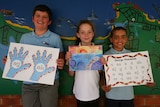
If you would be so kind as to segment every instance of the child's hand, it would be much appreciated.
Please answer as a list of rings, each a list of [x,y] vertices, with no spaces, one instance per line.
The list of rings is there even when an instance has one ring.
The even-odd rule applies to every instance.
[[[151,87],[155,86],[156,83],[154,82],[147,82],[146,86]]]
[[[111,85],[105,86],[107,85],[103,85],[102,88],[103,91],[108,92],[111,90]]]
[[[100,61],[104,66],[106,63],[105,58],[103,57],[102,58],[101,56]]]
[[[71,52],[68,51],[65,56],[65,59],[68,60],[72,57],[72,56]]]
[[[7,60],[7,56],[4,56],[2,62],[4,64],[5,64]]]
[[[58,69],[63,69],[64,63],[64,59],[57,59],[57,63]]]

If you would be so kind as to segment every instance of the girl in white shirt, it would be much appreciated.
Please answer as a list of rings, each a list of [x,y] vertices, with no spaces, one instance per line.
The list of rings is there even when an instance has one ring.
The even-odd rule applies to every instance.
[[[98,107],[99,103],[99,98],[100,96],[99,87],[100,76],[99,72],[101,71],[96,70],[94,71],[89,70],[85,71],[69,71],[69,73],[71,76],[75,76],[74,86],[73,88],[73,92],[77,101],[77,107]],[[95,44],[92,41],[94,37],[94,27],[93,25],[90,21],[86,20],[81,20],[77,28],[77,32],[76,34],[78,42],[79,43],[76,45],[82,46],[90,46]],[[71,52],[68,51],[66,54],[66,60],[68,61],[71,56],[72,56]]]

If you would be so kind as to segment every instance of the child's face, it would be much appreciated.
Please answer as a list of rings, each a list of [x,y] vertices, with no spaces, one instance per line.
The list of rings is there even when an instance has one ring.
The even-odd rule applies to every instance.
[[[48,29],[48,25],[52,24],[51,23],[51,20],[49,20],[49,16],[48,16],[47,12],[40,11],[36,11],[33,17],[32,16],[32,20],[35,26],[35,29],[44,30]]]
[[[92,40],[94,36],[94,33],[92,27],[88,24],[82,24],[79,29],[79,32],[77,33],[77,37],[80,38],[82,45],[91,45]]]
[[[114,31],[114,32],[111,38],[110,39],[111,43],[113,44],[113,48],[118,51],[122,51],[128,39],[125,31],[123,30],[118,30]]]

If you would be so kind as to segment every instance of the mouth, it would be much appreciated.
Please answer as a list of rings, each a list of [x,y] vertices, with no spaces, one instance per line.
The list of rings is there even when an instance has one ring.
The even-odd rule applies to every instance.
[[[37,23],[42,25],[44,23],[42,22],[37,22]]]
[[[89,40],[89,38],[84,38],[85,40]]]
[[[119,44],[118,42],[118,45],[122,45],[124,44],[120,42]]]

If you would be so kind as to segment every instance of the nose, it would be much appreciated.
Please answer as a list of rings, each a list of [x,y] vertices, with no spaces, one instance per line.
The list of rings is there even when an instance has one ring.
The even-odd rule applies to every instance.
[[[89,34],[90,33],[85,33],[85,37],[86,35],[88,38]]]

